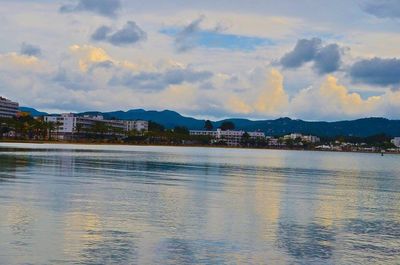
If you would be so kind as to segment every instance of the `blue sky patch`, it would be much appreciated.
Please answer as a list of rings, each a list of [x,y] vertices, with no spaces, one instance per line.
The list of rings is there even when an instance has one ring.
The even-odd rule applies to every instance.
[[[256,37],[252,37],[240,35],[228,34],[212,31],[202,31],[204,30],[191,33],[190,40],[196,44],[197,46],[209,48],[217,48],[233,50],[252,51],[261,46],[266,46],[276,44],[271,40],[266,38]],[[178,37],[180,30],[177,28],[167,28],[160,31],[163,34],[167,35],[171,37]]]

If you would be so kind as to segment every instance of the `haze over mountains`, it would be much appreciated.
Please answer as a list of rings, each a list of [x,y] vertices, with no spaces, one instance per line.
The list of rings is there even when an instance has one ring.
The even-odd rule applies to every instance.
[[[383,118],[367,118],[345,121],[328,122],[320,121],[316,122],[312,121],[295,120],[288,118],[281,118],[273,120],[260,120],[236,119],[232,118],[218,121],[212,121],[214,128],[218,128],[223,121],[232,121],[235,125],[237,129],[247,131],[254,131],[258,130],[263,131],[268,135],[277,136],[295,132],[315,135],[323,137],[344,136],[353,136],[364,137],[383,133],[390,136],[400,136],[400,120],[391,120]],[[132,119],[137,119],[150,120],[163,125],[167,128],[173,128],[176,126],[184,126],[190,129],[203,129],[205,120],[186,117],[174,111],[169,110],[159,111],[148,111],[141,109],[134,109],[127,111],[99,112],[95,111],[80,113],[78,114],[102,114],[107,120],[112,118],[125,120]],[[30,112],[32,116],[39,116],[47,114],[32,108],[26,107],[20,107],[21,111]]]

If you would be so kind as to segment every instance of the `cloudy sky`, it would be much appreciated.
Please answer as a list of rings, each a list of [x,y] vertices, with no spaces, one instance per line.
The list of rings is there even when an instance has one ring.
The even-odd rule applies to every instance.
[[[0,0],[0,95],[18,101],[22,105],[52,112],[96,110],[104,111],[142,108],[156,110],[171,109],[186,115],[215,119],[227,117],[244,117],[253,119],[276,118],[285,116],[310,120],[339,120],[375,116],[400,119],[400,0],[337,0],[333,1],[311,0],[294,1],[288,0],[204,0],[200,1],[178,0]]]

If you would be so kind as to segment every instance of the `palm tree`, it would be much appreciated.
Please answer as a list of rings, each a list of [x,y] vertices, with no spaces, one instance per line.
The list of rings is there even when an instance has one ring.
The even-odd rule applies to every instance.
[[[60,126],[63,124],[59,121],[56,121],[55,125],[56,133],[56,137],[58,141],[59,139],[59,132]]]
[[[48,134],[48,140],[50,140],[51,142],[52,138],[52,132],[55,130],[56,126],[55,128],[55,123],[50,121],[51,122],[46,122],[45,124]]]
[[[83,124],[81,123],[76,123],[75,130],[78,136],[79,138],[80,136],[81,131],[82,133],[83,128]]]

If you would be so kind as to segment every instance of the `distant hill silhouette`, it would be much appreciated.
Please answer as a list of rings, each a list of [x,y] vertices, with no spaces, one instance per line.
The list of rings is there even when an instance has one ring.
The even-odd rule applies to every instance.
[[[264,132],[268,135],[279,136],[295,132],[315,135],[323,137],[341,136],[353,136],[364,137],[383,133],[389,136],[400,136],[400,120],[391,120],[383,118],[366,118],[354,120],[329,122],[322,121],[314,122],[299,120],[294,120],[286,117],[273,120],[258,120],[254,121],[246,119],[228,119],[212,122],[214,127],[217,128],[221,125],[223,121],[232,121],[235,125],[237,129],[248,131],[254,131],[259,130]],[[163,125],[167,128],[173,128],[176,126],[184,126],[190,129],[203,129],[205,120],[197,119],[183,116],[177,112],[168,110],[158,111],[148,111],[141,109],[135,109],[127,111],[99,112],[95,111],[80,113],[78,114],[100,114],[109,119],[119,119],[126,120],[137,119],[150,120]],[[42,112],[26,107],[22,109],[29,109],[33,116],[40,116]]]
[[[19,107],[19,110],[22,112],[24,112],[31,113],[29,114],[34,117],[41,116],[49,114],[45,112],[41,112],[33,108],[27,107]]]

